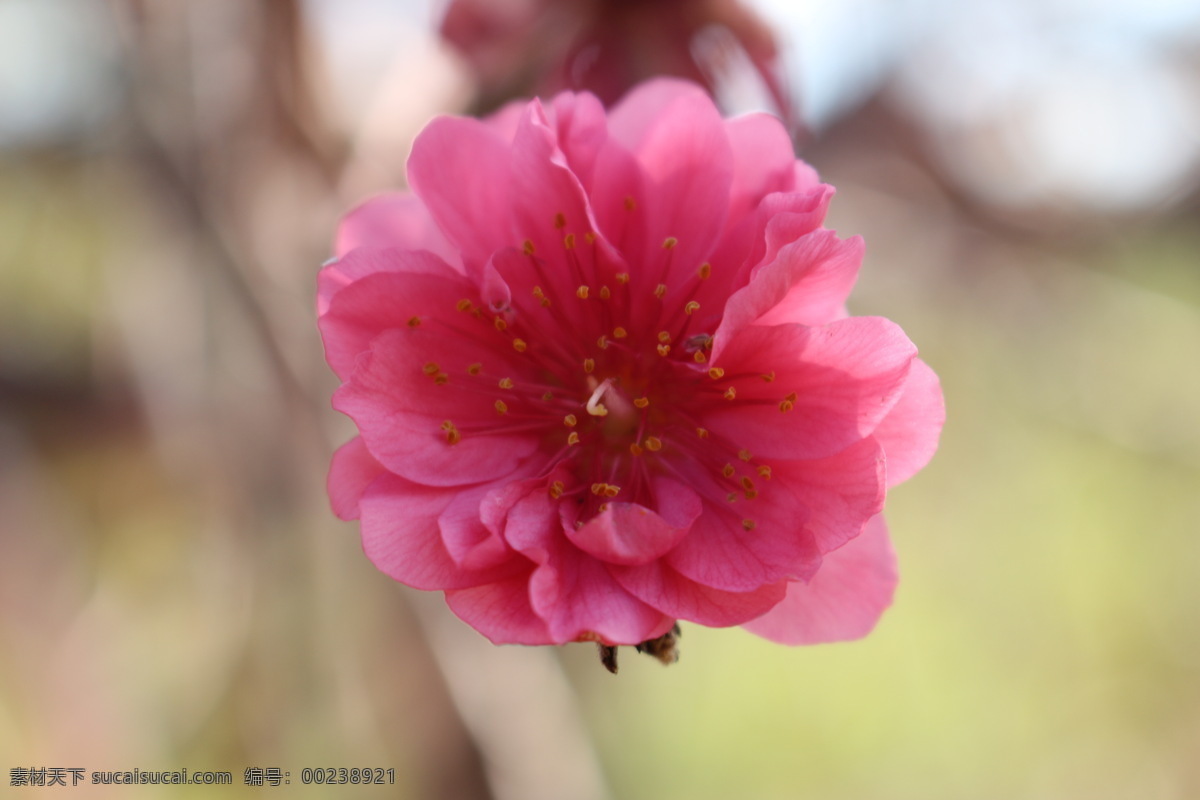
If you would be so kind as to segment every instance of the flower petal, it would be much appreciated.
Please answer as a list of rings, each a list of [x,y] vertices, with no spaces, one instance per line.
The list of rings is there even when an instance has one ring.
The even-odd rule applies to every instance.
[[[483,569],[466,568],[453,560],[446,550],[437,521],[455,496],[455,490],[422,486],[389,474],[374,482],[364,494],[360,503],[363,548],[367,556],[380,570],[394,579],[419,589],[440,589],[469,587],[504,579],[529,564],[526,560],[514,554],[504,561]]]
[[[533,610],[529,599],[528,574],[522,573],[512,578],[471,588],[452,590],[445,593],[447,604],[456,615],[495,644],[545,645],[559,643],[550,634],[547,624]]]
[[[468,270],[481,268],[491,254],[502,247],[519,245],[511,229],[508,211],[512,201],[509,173],[511,146],[501,135],[486,123],[473,119],[454,117],[439,117],[430,122],[416,138],[408,163],[408,177],[411,188],[424,203],[437,225],[460,250]]]
[[[430,253],[398,250],[375,250],[359,248],[322,270],[321,279],[328,287],[346,276],[354,276],[351,283],[331,293],[331,298],[318,322],[328,363],[342,380],[349,379],[358,357],[369,349],[371,341],[383,331],[404,326],[409,319],[425,317],[431,310],[440,309],[453,313],[455,303],[463,297],[477,295],[477,290],[442,260]]]
[[[945,407],[940,383],[937,376],[927,364],[919,359],[914,360],[902,393],[894,406],[871,434],[882,446],[886,457],[888,486],[894,486],[906,480],[926,465],[936,451],[940,434],[945,418]]]
[[[505,431],[490,394],[460,385],[469,381],[467,361],[477,354],[447,335],[420,326],[386,331],[375,338],[368,353],[360,358],[351,379],[334,393],[334,407],[355,420],[371,453],[392,472],[417,482],[433,485],[467,485],[501,478],[513,473],[539,445],[536,434]],[[430,364],[445,370],[446,383],[439,383],[425,368]],[[493,355],[501,369],[500,355]]]
[[[366,489],[378,478],[385,474],[386,470],[368,451],[361,437],[356,436],[338,449],[333,455],[327,481],[327,488],[333,510],[340,519],[350,520],[359,518],[359,501]]]
[[[839,239],[834,232],[823,229],[806,235],[781,248],[774,258],[757,270],[747,284],[729,298],[721,324],[716,331],[712,359],[719,359],[724,346],[743,328],[749,325],[771,325],[791,323],[823,325],[845,316],[845,301],[856,280],[863,253],[863,242],[857,237],[846,240]],[[771,225],[781,224],[780,216],[772,219]]]
[[[654,481],[654,494],[662,515],[640,505],[632,503],[611,503],[609,508],[577,529],[567,528],[567,537],[583,551],[604,562],[627,565],[643,564],[663,556],[678,544],[701,513],[702,507],[699,496],[687,486],[667,478],[659,478]]]
[[[764,586],[749,592],[730,592],[700,584],[681,575],[659,559],[640,566],[608,566],[609,572],[631,594],[670,617],[715,627],[738,625],[762,615],[782,599],[788,589],[786,580]]]
[[[737,399],[708,412],[704,421],[710,430],[763,458],[794,459],[824,458],[841,451],[870,434],[895,403],[902,390],[916,349],[896,324],[881,318],[856,316],[815,329],[803,325],[753,326],[742,329],[726,346],[718,363],[744,374],[774,376],[769,382],[750,376],[735,384]]]
[[[777,118],[764,113],[756,113],[725,120],[724,125],[733,153],[733,175],[730,198],[729,214],[725,229],[731,229],[756,208],[765,196],[772,193],[791,191],[794,185],[796,160],[791,140],[785,128]]]
[[[336,233],[335,254],[340,258],[359,246],[375,249],[397,248],[409,250],[424,250],[434,253],[447,263],[458,267],[459,252],[437,227],[423,202],[410,192],[391,192],[378,195],[363,202],[343,217]],[[351,278],[362,277],[354,274]]]
[[[819,571],[808,583],[789,583],[785,599],[764,615],[743,625],[747,630],[772,641],[792,645],[805,645],[862,638],[873,629],[882,613],[891,604],[897,580],[895,558],[882,516],[875,516],[868,524],[861,535],[826,557]]]

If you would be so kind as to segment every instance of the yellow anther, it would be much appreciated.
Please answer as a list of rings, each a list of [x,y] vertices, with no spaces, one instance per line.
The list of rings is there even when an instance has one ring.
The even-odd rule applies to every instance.
[[[543,290],[540,286],[535,285],[532,289],[532,293],[534,297],[540,299],[546,296]]]
[[[573,414],[567,414],[564,418],[564,424],[568,427],[575,427],[578,421],[576,416]]]
[[[758,492],[755,490],[746,490],[743,494],[747,500],[753,500],[758,496]]]
[[[766,465],[762,465],[757,468],[757,474],[761,477],[768,480],[772,477],[772,472],[771,467]]]
[[[589,294],[589,287],[586,285],[582,285],[577,288],[576,293],[577,297],[581,299],[587,299]]]
[[[586,374],[590,374],[594,371],[595,367],[595,360],[591,358],[586,358],[583,362],[583,368]]]
[[[755,488],[754,484],[751,478],[743,476],[740,482],[743,488],[748,491]]]
[[[631,279],[630,273],[623,272],[616,275],[616,279],[618,283],[623,285],[629,283]]]
[[[706,280],[711,276],[712,270],[711,263],[705,262],[700,265],[697,271],[698,277],[702,280]]]
[[[535,253],[535,249],[534,245],[531,240],[526,239],[523,243],[523,252],[527,255],[532,255]]]
[[[601,403],[592,403],[586,406],[586,409],[589,415],[601,417],[607,416],[609,410]]]
[[[659,283],[654,290],[654,294],[656,298],[661,300],[664,297],[667,290],[667,285]]]
[[[649,399],[644,396],[633,399],[634,405],[638,408],[646,408],[649,404]]]
[[[644,445],[646,449],[652,452],[656,452],[661,450],[663,445],[661,440],[653,435],[644,439]]]
[[[574,250],[576,243],[576,236],[573,232],[565,236],[563,241],[565,250]]]
[[[434,376],[434,380],[435,384],[440,385],[444,385],[448,382],[449,378],[448,374],[444,372],[439,372]]]
[[[761,377],[764,382],[773,382],[775,379],[775,371],[770,371],[772,372],[762,374]]]
[[[626,196],[624,199],[624,206],[626,210],[633,211],[636,207],[635,199],[631,196]]]
[[[473,307],[472,303],[468,298],[460,299],[456,305],[457,311],[463,312],[470,311]]]
[[[659,332],[657,336],[658,341],[665,344],[671,342],[671,336],[669,332],[664,330]]]
[[[543,297],[540,301],[540,305],[543,307],[548,307],[552,304],[549,298]]]
[[[696,427],[696,434],[698,438],[705,439],[709,438],[709,434],[708,430],[702,427]]]
[[[445,420],[440,427],[446,434],[447,442],[452,445],[456,444],[461,440],[461,436],[457,428],[453,422],[449,420]]]
[[[641,456],[643,453],[643,448],[639,444],[635,442],[630,444],[630,451],[633,456]]]
[[[494,319],[494,327],[499,331],[503,331],[507,329],[507,323],[501,316],[495,316]]]
[[[664,240],[662,245],[663,249],[669,250],[673,249],[677,246],[678,242],[677,238],[673,236],[669,236]]]
[[[734,400],[736,397],[736,388],[730,385],[723,394],[724,398],[728,400]]]
[[[508,377],[504,377],[498,381],[498,386],[503,389],[513,389],[514,383],[512,379]]]
[[[407,321],[408,327],[416,327],[421,324],[421,320],[419,316],[413,316]]]
[[[685,305],[684,310],[686,314],[691,315],[700,308],[700,304],[696,301],[692,300],[694,301],[690,301]]]
[[[606,335],[602,334],[597,340],[597,347],[603,350],[608,348],[609,344],[609,341]]]
[[[739,459],[745,462],[749,462],[752,458],[752,454],[746,449],[741,449],[738,454]]]
[[[725,478],[732,478],[736,471],[731,463],[726,463],[722,469],[722,473]]]
[[[619,486],[610,484],[605,486],[604,492],[604,496],[608,498],[614,498],[618,495],[621,490]]]
[[[427,375],[433,376],[440,371],[440,367],[434,362],[428,362],[422,367],[422,371]]]
[[[468,374],[474,376],[479,374],[482,370],[482,364],[477,362],[469,365],[467,369]]]
[[[523,339],[519,338],[514,338],[513,343],[514,349],[518,352],[525,352],[527,349],[527,343]]]
[[[566,222],[564,214],[560,212],[555,214],[554,223],[554,227],[557,229],[561,229],[565,226]]]
[[[740,495],[736,492],[730,492],[726,497],[727,502],[731,503],[735,502],[739,499]]]
[[[656,348],[659,355],[665,357],[669,354],[670,350],[670,346],[666,344],[659,344]]]
[[[747,531],[753,530],[756,526],[756,521],[749,519],[743,519],[742,524],[743,528]]]
[[[595,232],[587,232],[585,235],[585,240],[587,244],[593,244],[597,238]]]
[[[723,377],[725,373],[725,369],[718,367],[712,367],[708,370],[708,374],[710,378],[715,380],[719,379]]]
[[[560,481],[554,481],[549,488],[549,493],[552,499],[557,499],[562,496],[565,490],[564,484]]]
[[[599,295],[600,299],[604,300],[608,300],[611,296],[611,292],[608,286],[607,285],[600,287]]]
[[[705,353],[701,350],[697,350],[693,355],[693,359],[697,364],[702,364],[707,362],[707,357]]]
[[[508,410],[507,404],[501,400],[495,400],[494,406],[497,412],[501,414],[506,414]]]
[[[614,327],[613,334],[614,338],[619,339],[625,338],[628,334],[627,330],[620,326]]]
[[[797,399],[797,392],[793,392],[788,395],[780,402],[779,406],[780,412],[786,412],[792,410]]]
[[[598,496],[603,493],[603,491],[605,484],[597,482],[591,485],[590,490],[593,494]]]
[[[573,430],[568,436],[567,441],[568,445],[573,446],[578,444],[580,440],[579,434]]]
[[[555,398],[551,391],[545,391],[541,397],[543,401],[551,401]]]

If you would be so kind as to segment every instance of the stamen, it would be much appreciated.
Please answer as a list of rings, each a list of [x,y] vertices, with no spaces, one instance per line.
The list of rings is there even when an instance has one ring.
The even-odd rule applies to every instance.
[[[469,365],[467,369],[468,374],[474,376],[479,375],[482,370],[482,364],[478,362]]]
[[[742,524],[743,528],[747,531],[753,530],[756,526],[756,521],[749,519],[743,519]]]
[[[567,438],[567,442],[568,446],[573,446],[578,444],[580,440],[579,434],[573,430]]]
[[[659,332],[657,335],[658,342],[666,344],[671,342],[671,336],[669,332],[664,330]]]
[[[473,304],[469,298],[460,299],[456,305],[457,310],[461,312],[467,312],[472,310]]]
[[[701,364],[706,363],[707,357],[703,350],[697,350],[693,355],[693,359],[696,363]]]
[[[657,351],[660,356],[665,357],[669,354],[670,350],[670,346],[666,344],[660,344],[655,347]]]
[[[565,217],[561,212],[555,213],[554,224],[555,229],[561,229],[565,226],[566,222]]]
[[[625,338],[628,334],[625,328],[619,326],[613,329],[613,334],[614,338],[619,339]]]
[[[623,285],[628,284],[631,279],[630,273],[623,272],[617,274],[616,277],[617,282]]]
[[[739,498],[739,494],[736,492],[732,492],[726,495],[726,501],[731,503],[736,502]]]
[[[589,287],[586,285],[582,285],[577,288],[576,293],[577,297],[581,299],[587,299],[589,294]]]
[[[631,443],[629,448],[632,455],[636,457],[643,455],[643,449],[637,442]]]
[[[723,395],[727,400],[734,400],[736,397],[736,388],[732,386],[729,386]]]
[[[596,387],[586,403],[585,409],[589,415],[602,417],[608,415],[608,410],[600,401],[604,394],[612,383],[612,379],[608,378]]]
[[[535,253],[535,249],[534,245],[531,240],[526,239],[523,243],[523,252],[527,255],[532,255]]]
[[[660,439],[651,435],[645,439],[644,444],[646,449],[652,452],[656,452],[661,450],[663,445]]]
[[[428,362],[421,368],[424,374],[432,376],[440,371],[440,367],[434,362]]]
[[[513,389],[514,383],[511,378],[506,377],[501,379],[498,383],[499,388],[506,389]]]
[[[496,316],[494,319],[494,324],[495,328],[499,331],[505,331],[507,327],[507,323],[501,316]]]
[[[710,378],[715,380],[719,379],[724,376],[725,372],[724,368],[717,367],[713,367],[708,370],[708,374]]]
[[[687,315],[691,315],[700,308],[700,304],[696,301],[692,300],[694,301],[690,301],[685,305],[684,310]]]
[[[771,467],[766,465],[762,465],[757,468],[757,474],[761,477],[765,479],[770,480],[772,474]]]
[[[567,250],[574,250],[576,243],[576,236],[573,232],[564,236],[564,248]]]
[[[731,478],[735,473],[735,469],[732,464],[726,463],[722,469],[722,473],[725,478]]]
[[[419,316],[413,316],[407,321],[408,327],[417,327],[421,324],[421,320]]]
[[[604,300],[608,300],[611,296],[611,292],[608,286],[606,284],[600,288],[599,295],[600,299]]]
[[[775,381],[775,371],[770,372],[761,375],[762,380],[769,383]]]
[[[705,439],[709,438],[709,434],[708,430],[702,427],[696,427],[696,433],[698,438]]]
[[[564,425],[574,428],[577,424],[577,417],[573,414],[567,414],[563,419]]]
[[[740,482],[743,488],[748,491],[755,488],[754,484],[751,478],[743,476]]]
[[[523,339],[519,338],[514,338],[513,343],[514,349],[518,351],[524,353],[527,349],[527,343]]]
[[[601,350],[607,349],[609,345],[609,341],[606,335],[602,334],[597,340],[597,345]]]
[[[595,232],[587,232],[585,235],[585,240],[587,244],[593,244],[597,238]]]
[[[649,404],[649,398],[642,396],[644,397],[638,397],[633,400],[634,405],[639,408],[646,408]]]
[[[497,412],[503,415],[507,413],[508,409],[507,405],[504,401],[500,400],[496,400],[494,406]]]
[[[712,267],[710,263],[706,262],[701,264],[697,271],[698,277],[702,280],[707,280],[711,275],[712,271]]]
[[[595,365],[595,360],[591,358],[586,358],[583,362],[583,367],[586,374],[590,374],[594,371]]]
[[[655,297],[660,300],[664,297],[667,290],[667,286],[661,283],[656,286],[654,293]]]
[[[747,449],[741,449],[738,454],[739,459],[745,462],[749,462],[752,458],[752,454]]]
[[[444,372],[438,372],[434,377],[434,383],[437,385],[444,385],[448,382],[449,378],[448,374]]]
[[[446,432],[447,444],[454,445],[461,441],[461,436],[457,428],[453,422],[449,420],[445,420],[440,426],[442,430]]]
[[[788,395],[780,402],[779,406],[780,412],[787,412],[792,410],[797,399],[797,392],[793,392]]]
[[[552,499],[557,499],[561,497],[565,490],[565,485],[560,481],[554,481],[549,488],[549,494]]]

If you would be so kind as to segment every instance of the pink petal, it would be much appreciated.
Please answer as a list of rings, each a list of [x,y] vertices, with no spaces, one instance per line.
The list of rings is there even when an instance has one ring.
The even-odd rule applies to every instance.
[[[595,96],[589,93],[576,94],[565,92],[556,96],[552,102],[558,146],[562,151],[572,172],[576,175],[585,189],[589,188],[598,155],[608,138],[608,130],[606,114],[603,106]]]
[[[415,141],[408,163],[408,178],[413,191],[425,204],[437,225],[460,250],[469,269],[480,269],[494,251],[506,246],[520,246],[510,227],[509,209],[513,199],[509,182],[510,144],[486,123],[473,119],[454,117],[439,117],[428,124]]]
[[[866,522],[882,510],[885,497],[885,460],[881,449],[871,436],[830,457],[806,461],[782,461],[774,463],[771,483],[785,482],[796,497],[797,501],[807,512],[806,530],[810,532],[819,552],[826,555],[860,534]]]
[[[644,187],[630,186],[637,214],[643,216],[645,228],[640,245],[635,241],[626,241],[626,253],[653,276],[661,264],[667,285],[681,285],[709,255],[719,237],[728,208],[733,171],[733,154],[723,120],[708,95],[694,84],[672,79],[653,79],[634,89],[613,109],[608,119],[612,138],[634,156],[645,177]],[[670,236],[677,241],[672,252],[663,253],[663,242]]]
[[[521,574],[508,579],[471,588],[447,591],[445,595],[448,606],[461,619],[496,644],[514,644],[539,645],[560,643],[551,636],[547,624],[533,612],[529,596],[529,574]]]
[[[361,437],[356,436],[338,449],[333,455],[327,481],[327,488],[334,513],[343,520],[350,520],[359,518],[359,501],[364,491],[378,478],[386,472],[385,468],[369,453]]]
[[[872,630],[883,612],[892,602],[897,579],[895,559],[882,516],[875,516],[860,536],[826,557],[815,577],[807,584],[797,582],[789,584],[786,598],[766,614],[743,625],[747,630],[772,641],[792,645],[805,645],[862,638]]]
[[[716,333],[712,359],[719,359],[724,346],[743,328],[749,325],[773,325],[791,323],[823,325],[845,316],[844,307],[845,301],[856,280],[864,249],[861,239],[840,240],[834,232],[823,229],[804,236],[779,250],[775,258],[758,269],[745,287],[735,292],[726,304],[724,318]]]
[[[484,569],[466,568],[454,561],[446,551],[437,521],[455,496],[455,490],[418,485],[393,475],[384,475],[365,492],[360,503],[362,540],[365,554],[383,572],[396,580],[418,589],[442,589],[475,586],[507,578],[516,570],[527,568],[528,562],[516,555]]]
[[[746,592],[787,579],[807,578],[820,562],[820,553],[807,526],[811,513],[785,481],[758,482],[758,496],[751,500],[738,497],[733,504],[727,500],[723,491],[704,492],[705,512],[693,525],[688,535],[665,559],[672,569],[685,578],[705,586],[736,593]]]
[[[355,276],[350,283],[334,293],[319,321],[327,361],[340,379],[347,380],[352,373],[358,356],[369,349],[371,341],[383,331],[406,326],[409,319],[425,317],[432,309],[454,314],[455,303],[463,297],[477,297],[477,290],[448,265],[430,253],[395,250],[357,249],[322,271],[322,279],[331,274]]]
[[[372,454],[392,472],[417,482],[442,486],[462,485],[497,480],[511,474],[540,444],[535,432],[506,432],[490,393],[462,388],[470,380],[466,369],[479,353],[466,348],[452,336],[420,326],[386,331],[375,338],[368,353],[360,357],[351,379],[334,393],[334,408],[353,418]],[[447,383],[439,384],[423,368],[428,364],[438,365],[448,377]],[[503,370],[502,354],[492,354],[492,366]],[[447,434],[446,423],[454,426],[458,437]]]
[[[640,505],[629,503],[611,503],[609,509],[590,520],[579,529],[567,528],[567,537],[583,551],[605,562],[627,565],[643,564],[666,554],[680,542],[701,512],[702,508],[699,496],[687,486],[667,478],[657,478],[654,484],[654,494],[663,516]]]
[[[787,583],[783,581],[743,593],[725,591],[700,584],[684,577],[669,567],[660,559],[641,566],[610,566],[609,571],[623,587],[636,597],[670,617],[715,627],[738,625],[760,616],[782,599],[786,592]]]
[[[881,318],[853,317],[820,328],[792,325],[746,327],[726,344],[717,365],[751,375],[736,384],[737,400],[717,407],[704,417],[707,428],[762,458],[795,459],[823,458],[837,453],[870,434],[895,403],[905,383],[916,349],[896,324]],[[775,379],[767,383],[756,376],[773,374]],[[783,401],[790,401],[790,410],[784,410]]]
[[[939,380],[931,368],[919,359],[915,359],[899,400],[871,434],[882,445],[886,458],[888,487],[893,486],[905,481],[926,465],[936,451],[945,416],[944,400]]]
[[[602,563],[561,539],[545,562],[536,569],[530,582],[529,589],[533,610],[547,622],[551,636],[556,642],[569,642],[593,634],[609,644],[636,644],[661,635],[671,628],[675,620],[634,597],[609,574]]]
[[[422,201],[409,192],[391,192],[368,199],[342,217],[336,236],[335,253],[340,258],[359,246],[376,249],[397,248],[411,250],[425,250],[435,254],[448,264],[458,266],[459,254],[437,227]]]
[[[489,488],[486,484],[476,487],[457,491],[438,518],[439,528],[446,551],[456,563],[467,569],[484,569],[499,565],[511,557],[512,551],[501,537],[484,525],[480,517],[482,499],[487,495]]]
[[[726,226],[729,230],[756,208],[765,196],[774,192],[783,192],[793,190],[796,161],[791,140],[785,128],[777,118],[766,114],[756,113],[729,119],[724,124],[733,152],[733,180],[731,188],[729,215]]]

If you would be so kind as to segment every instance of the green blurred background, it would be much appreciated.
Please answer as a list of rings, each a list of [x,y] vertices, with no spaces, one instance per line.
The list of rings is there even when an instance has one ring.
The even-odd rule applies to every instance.
[[[593,647],[494,648],[456,620],[437,597],[394,585],[363,558],[355,527],[332,518],[322,486],[329,454],[352,430],[327,404],[336,381],[324,365],[313,312],[314,280],[340,213],[370,192],[401,184],[408,143],[433,112],[469,110],[476,87],[462,60],[436,39],[440,6],[421,1],[0,0],[0,764],[4,794],[134,797],[330,796],[335,790],[299,786],[303,767],[391,767],[395,785],[339,787],[340,797],[547,799],[1184,800],[1200,797],[1200,68],[1200,9],[1187,2],[840,2],[758,3],[775,29],[801,113],[800,150],[838,190],[829,225],[867,238],[868,254],[851,310],[898,320],[943,379],[949,416],[938,457],[887,503],[903,576],[895,604],[869,639],[857,643],[789,650],[735,630],[684,629],[681,662],[669,668],[625,651],[617,678],[600,669]],[[10,788],[12,768],[230,770],[234,786]],[[247,766],[288,770],[290,787],[243,786]],[[757,102],[730,80],[730,110]]]

